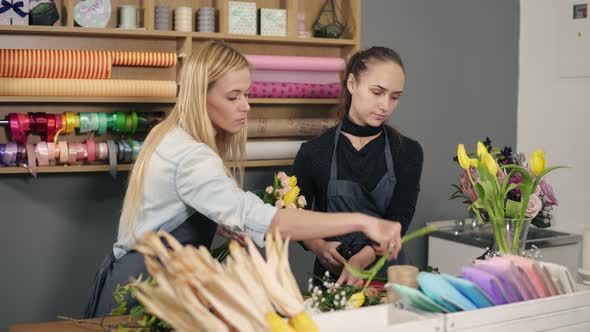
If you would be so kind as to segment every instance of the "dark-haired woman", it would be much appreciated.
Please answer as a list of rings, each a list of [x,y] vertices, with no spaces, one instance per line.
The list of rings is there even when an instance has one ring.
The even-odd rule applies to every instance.
[[[401,224],[403,234],[407,231],[415,211],[423,162],[423,151],[418,142],[402,135],[385,123],[393,113],[404,91],[405,73],[400,56],[393,50],[383,47],[374,47],[357,53],[349,60],[342,88],[345,94],[344,116],[340,124],[302,145],[297,155],[293,168],[293,174],[297,176],[301,192],[314,210],[330,212],[360,212]],[[378,258],[369,241],[362,233],[352,233],[342,236],[304,241],[304,246],[317,256],[314,266],[314,275],[321,276],[328,270],[339,284],[360,286],[363,282],[342,269],[341,256],[354,266],[364,268],[371,266]],[[400,263],[404,258],[401,252],[396,263],[394,259],[380,271],[379,276],[385,276],[387,266]]]

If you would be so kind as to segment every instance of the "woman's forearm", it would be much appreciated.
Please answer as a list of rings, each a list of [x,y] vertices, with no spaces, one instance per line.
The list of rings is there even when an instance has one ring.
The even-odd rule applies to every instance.
[[[313,211],[298,209],[279,209],[273,219],[271,226],[271,231],[278,227],[282,236],[288,236],[293,240],[299,241],[304,240],[318,239],[356,232],[363,232],[366,228],[367,221],[363,221],[363,215],[356,213],[322,213]]]

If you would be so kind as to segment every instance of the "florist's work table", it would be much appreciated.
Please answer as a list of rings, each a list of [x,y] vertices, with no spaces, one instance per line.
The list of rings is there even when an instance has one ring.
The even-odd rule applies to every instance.
[[[343,332],[370,331],[383,332],[387,331],[396,332],[400,331],[427,332],[495,332],[512,328],[515,331],[546,331],[550,330],[569,331],[590,331],[590,290],[578,284],[579,291],[575,293],[469,311],[447,314],[434,314],[413,310],[402,310],[390,305],[379,305],[352,310],[315,314],[311,316],[322,332],[338,331]],[[53,323],[13,325],[9,332],[75,332],[104,331],[100,326],[87,324],[79,324],[72,322],[57,322]],[[112,317],[104,320],[108,324],[113,324],[127,319],[127,317]],[[95,323],[100,319],[87,320]]]
[[[12,332],[81,332],[100,331],[104,331],[108,329],[108,326],[114,326],[116,331],[116,325],[121,322],[127,322],[129,318],[128,316],[114,316],[116,317],[99,318],[76,321],[65,321],[31,324],[19,324],[11,326],[9,331]],[[103,327],[99,326],[102,320]]]

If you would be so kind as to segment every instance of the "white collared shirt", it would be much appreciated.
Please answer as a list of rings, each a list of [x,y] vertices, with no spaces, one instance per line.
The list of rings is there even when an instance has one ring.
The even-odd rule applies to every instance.
[[[264,246],[264,237],[277,210],[274,206],[265,203],[254,194],[240,189],[234,180],[226,175],[221,158],[205,144],[198,142],[181,128],[175,128],[160,143],[149,161],[145,172],[143,203],[140,213],[140,220],[135,231],[135,237],[140,238],[146,232],[159,230],[171,232],[197,211],[213,221],[239,231],[244,232],[252,238],[254,242],[260,246]],[[117,260],[133,248],[134,241],[130,234],[120,234],[112,250]]]

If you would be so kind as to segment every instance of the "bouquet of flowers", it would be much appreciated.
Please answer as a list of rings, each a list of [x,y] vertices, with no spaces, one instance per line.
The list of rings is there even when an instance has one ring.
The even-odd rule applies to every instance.
[[[527,207],[527,216],[532,218],[531,224],[539,228],[545,228],[550,227],[553,219],[553,210],[559,203],[552,186],[545,178],[541,178],[536,191],[530,195]],[[502,149],[492,146],[491,139],[487,137],[483,144],[486,149],[501,167],[505,165],[515,165],[526,168],[528,164],[524,153],[515,153],[511,147],[506,146]],[[459,185],[455,184],[451,185],[456,189],[452,194],[450,199],[454,199],[461,198],[465,204],[471,205],[478,200],[478,195],[467,174],[467,170],[463,170]],[[507,198],[514,201],[521,201],[522,197],[521,188],[517,187],[507,193]],[[514,184],[517,185],[523,183],[523,178],[521,173],[515,171],[508,179],[508,185]],[[471,177],[475,182],[479,182],[479,174],[477,168],[470,168]],[[498,175],[501,178],[506,176],[506,170],[500,168]],[[453,160],[458,163],[458,158],[456,155]]]
[[[273,185],[266,188],[264,192],[259,195],[264,202],[281,208],[296,208],[303,209],[307,204],[305,197],[299,194],[301,189],[297,185],[297,179],[294,175],[289,177],[286,173],[281,171],[274,175]]]
[[[547,182],[541,184],[545,175],[561,166],[545,168],[545,153],[539,149],[533,152],[527,165],[521,155],[512,156],[511,149],[506,148],[501,152],[492,148],[489,138],[486,143],[478,142],[476,158],[472,158],[466,152],[463,144],[459,144],[457,150],[457,161],[464,170],[461,186],[456,186],[457,192],[450,198],[464,197],[469,207],[475,214],[480,222],[491,221],[493,226],[496,245],[501,253],[508,253],[517,254],[521,247],[520,234],[528,227],[526,219],[535,219],[543,207],[543,200],[548,208],[542,214],[542,227],[550,222],[549,217],[553,204],[558,204],[553,191]],[[510,229],[509,223],[514,223],[514,230]]]
[[[274,174],[273,185],[266,188],[264,192],[260,193],[259,196],[265,203],[281,208],[290,208],[303,209],[307,204],[305,197],[299,194],[301,189],[297,186],[297,178],[294,176],[289,176],[283,171]],[[222,245],[211,251],[212,256],[221,262],[229,255],[229,246],[230,240],[226,240]],[[228,229],[224,230],[228,233],[233,233]]]

